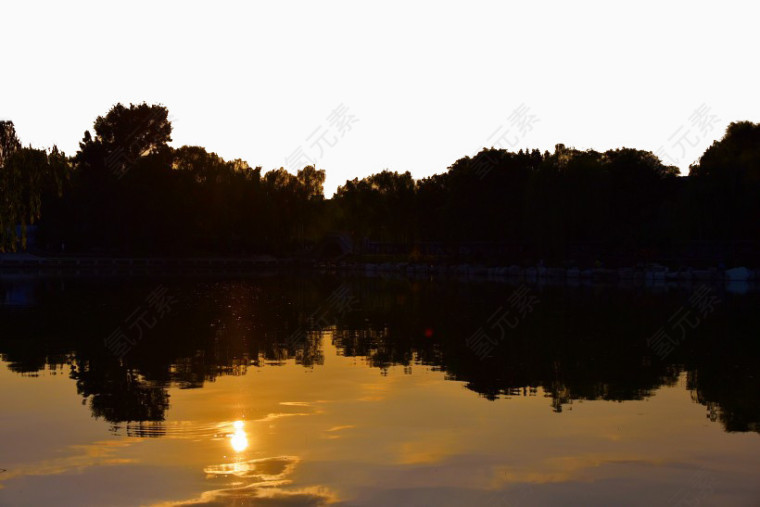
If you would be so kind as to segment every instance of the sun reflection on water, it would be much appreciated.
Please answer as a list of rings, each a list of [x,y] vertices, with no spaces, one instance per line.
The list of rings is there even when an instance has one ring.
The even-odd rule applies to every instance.
[[[244,426],[245,426],[243,421],[238,420],[233,423],[234,432],[230,436],[230,443],[232,448],[236,453],[240,453],[246,450],[249,444],[246,432],[244,430]]]

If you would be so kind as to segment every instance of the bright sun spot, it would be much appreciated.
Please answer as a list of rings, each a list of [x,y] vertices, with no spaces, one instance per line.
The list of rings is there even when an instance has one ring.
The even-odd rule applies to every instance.
[[[247,449],[248,445],[248,441],[246,433],[243,429],[244,425],[243,421],[235,421],[233,425],[235,432],[231,435],[230,440],[231,445],[234,451],[239,453]]]

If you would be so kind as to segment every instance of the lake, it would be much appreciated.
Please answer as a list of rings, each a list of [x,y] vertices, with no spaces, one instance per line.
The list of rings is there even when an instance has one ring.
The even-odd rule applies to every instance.
[[[298,278],[13,278],[0,283],[0,505],[316,505],[332,503],[351,505],[760,505],[760,296],[754,291],[732,291],[720,286],[694,284],[655,287],[555,286],[322,276]]]

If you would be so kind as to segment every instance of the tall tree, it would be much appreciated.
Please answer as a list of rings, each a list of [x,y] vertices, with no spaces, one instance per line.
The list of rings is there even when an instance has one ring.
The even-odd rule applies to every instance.
[[[21,145],[17,137],[13,122],[9,121],[0,121],[0,167],[3,167],[5,161],[10,155],[21,147]]]
[[[85,169],[106,169],[118,178],[131,169],[140,158],[167,149],[171,138],[172,127],[168,117],[168,109],[162,105],[132,104],[128,107],[118,103],[104,116],[99,116],[94,123],[95,137],[86,130],[76,160]]]

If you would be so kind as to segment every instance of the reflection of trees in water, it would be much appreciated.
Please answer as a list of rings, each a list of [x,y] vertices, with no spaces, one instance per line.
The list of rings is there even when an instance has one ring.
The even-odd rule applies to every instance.
[[[115,434],[124,434],[129,437],[138,437],[142,438],[153,437],[158,437],[165,436],[167,432],[165,427],[163,421],[155,421],[149,420],[145,421],[139,420],[141,421],[128,421],[125,423],[122,421],[112,423],[112,432]]]
[[[146,436],[163,434],[161,423],[169,406],[168,385],[197,389],[221,375],[243,375],[251,368],[293,361],[308,368],[324,364],[322,338],[329,335],[341,355],[364,358],[369,366],[386,373],[391,366],[401,365],[410,373],[414,365],[426,365],[445,372],[446,378],[464,382],[467,387],[489,400],[545,393],[553,410],[560,412],[575,400],[641,400],[663,385],[673,385],[682,371],[688,371],[688,385],[696,401],[705,405],[714,420],[720,420],[728,431],[758,431],[760,382],[755,374],[760,345],[753,345],[752,331],[758,329],[755,295],[727,301],[663,363],[651,354],[645,342],[689,295],[592,288],[570,290],[558,288],[537,289],[541,303],[533,314],[505,335],[490,357],[480,361],[465,342],[508,297],[513,288],[501,285],[422,283],[365,279],[348,283],[360,309],[349,313],[327,312],[327,329],[315,328],[311,316],[322,309],[339,282],[329,279],[165,283],[180,300],[170,315],[159,323],[120,363],[103,348],[102,340],[138,305],[155,282],[129,283],[115,291],[107,285],[68,284],[63,292],[54,283],[41,290],[38,307],[0,314],[3,335],[0,351],[11,369],[24,374],[67,366],[80,394],[87,400],[94,416],[112,422],[116,430]],[[288,340],[298,329],[304,329],[303,341]]]
[[[408,291],[395,294],[386,287],[387,299],[379,300],[376,291],[373,306],[363,302],[365,313],[336,333],[336,343],[342,354],[367,357],[368,364],[382,369],[394,364],[408,365],[415,362],[441,367],[450,379],[466,381],[467,387],[490,399],[514,395],[515,389],[542,387],[545,392],[551,393],[556,411],[574,398],[616,400],[641,399],[665,382],[672,382],[677,373],[646,360],[646,329],[658,327],[656,314],[651,324],[631,326],[631,318],[635,323],[642,308],[629,301],[606,302],[592,293],[573,292],[568,299],[563,291],[545,290],[541,295],[541,307],[537,314],[506,334],[490,357],[482,361],[466,347],[466,338],[482,325],[495,308],[503,304],[512,289],[508,287],[460,286],[444,287],[431,286],[414,286]],[[370,325],[357,331],[358,320],[365,320]]]
[[[697,340],[692,344],[694,351],[684,363],[688,371],[687,384],[695,401],[708,406],[708,416],[713,420],[720,420],[727,431],[760,431],[760,381],[758,363],[760,356],[760,344],[757,340],[757,313],[749,302],[741,305],[737,302],[725,308],[722,321],[705,322],[706,334],[718,338],[711,340]]]
[[[71,378],[76,380],[77,392],[88,400],[93,416],[110,422],[133,421],[163,421],[169,402],[169,396],[166,389],[167,385],[162,382],[151,381],[143,377],[133,369],[109,367],[106,362],[86,361],[72,365]]]

